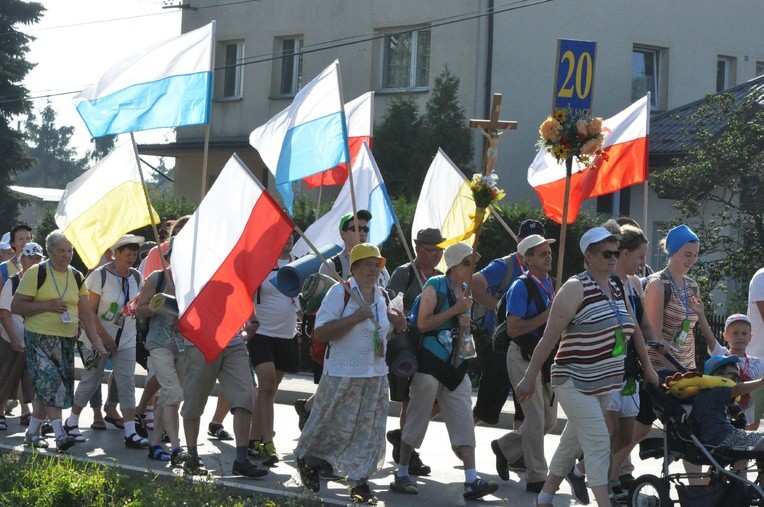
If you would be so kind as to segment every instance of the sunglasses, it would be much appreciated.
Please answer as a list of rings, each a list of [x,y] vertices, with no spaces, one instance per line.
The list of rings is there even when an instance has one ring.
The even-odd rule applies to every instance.
[[[601,252],[604,259],[610,259],[614,257],[617,259],[619,258],[621,251],[619,250],[602,250]]]
[[[345,230],[347,231],[348,230],[354,232],[358,231],[359,232],[363,232],[368,233],[369,231],[370,230],[368,226],[357,226],[349,225],[351,226],[347,226]]]

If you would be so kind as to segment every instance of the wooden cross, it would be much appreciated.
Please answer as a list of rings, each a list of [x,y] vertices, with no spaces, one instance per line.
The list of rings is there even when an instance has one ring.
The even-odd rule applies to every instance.
[[[482,173],[485,175],[492,172],[498,155],[498,150],[499,136],[507,130],[517,130],[517,122],[513,121],[505,121],[499,120],[499,115],[501,104],[502,94],[498,93],[494,93],[492,103],[490,120],[485,120],[471,119],[469,123],[470,128],[478,128],[488,141],[485,148],[483,169]]]

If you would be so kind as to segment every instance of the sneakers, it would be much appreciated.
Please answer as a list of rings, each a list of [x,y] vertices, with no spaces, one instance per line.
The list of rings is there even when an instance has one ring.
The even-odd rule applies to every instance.
[[[222,441],[229,441],[234,440],[234,436],[229,433],[222,424],[214,422],[210,422],[208,426],[208,435],[216,438]]]
[[[534,482],[527,482],[526,485],[526,491],[529,492],[536,493],[540,493],[542,490],[545,483],[545,481],[538,481]]]
[[[357,503],[369,505],[376,505],[378,501],[375,495],[372,493],[368,484],[364,482],[353,487],[350,491],[350,497],[354,504]]]
[[[148,429],[146,423],[146,414],[140,414],[136,412],[134,417],[135,423],[135,430],[138,435],[143,438],[148,438]]]
[[[197,455],[188,455],[183,465],[183,470],[187,475],[200,476],[205,476],[210,475],[208,471],[201,460]]]
[[[316,493],[320,491],[320,482],[317,468],[308,466],[303,458],[298,457],[296,461],[301,481],[304,487],[305,487]]]
[[[170,460],[172,465],[176,467],[182,466],[188,458],[188,454],[184,451],[182,447],[172,450]]]
[[[81,433],[77,425],[68,426],[64,421],[63,428],[66,434],[74,437],[76,442],[85,442],[88,440]]]
[[[262,444],[260,450],[261,459],[263,460],[263,465],[268,467],[275,466],[279,461],[279,457],[274,444],[271,440]]]
[[[497,491],[499,487],[495,481],[487,481],[478,477],[476,480],[470,483],[464,483],[464,490],[463,497],[469,500],[481,498]]]
[[[413,451],[409,463],[409,474],[416,476],[425,476],[431,474],[431,467],[423,463],[417,451]],[[400,457],[401,438],[402,430],[400,429],[387,431],[386,437],[388,441],[393,447],[392,451],[393,461],[399,465]]]
[[[340,475],[336,474],[332,466],[328,462],[324,462],[318,469],[318,472],[320,479],[335,481],[343,478]]]
[[[572,468],[565,478],[571,488],[573,495],[579,503],[586,505],[590,503],[590,499],[586,485],[585,478],[576,476]]]
[[[232,472],[233,475],[252,478],[257,478],[262,477],[268,474],[267,470],[259,468],[253,463],[248,459],[247,459],[242,462],[234,461]]]
[[[25,434],[25,445],[34,449],[45,449],[49,447],[49,445],[47,441],[39,435],[30,435],[27,431]]]
[[[260,460],[264,459],[263,456],[262,442],[259,440],[251,440],[248,446],[248,457],[255,460]]]
[[[393,460],[395,464],[399,464],[400,456],[401,437],[402,431],[401,429],[397,429],[386,432],[386,437],[388,441],[393,447],[392,454]]]
[[[395,473],[393,474],[394,480],[389,486],[392,491],[405,494],[414,495],[418,494],[418,490],[417,486],[414,481],[411,480],[410,476],[397,476]]]
[[[495,455],[496,459],[496,468],[497,474],[502,480],[507,481],[509,480],[509,463],[508,461],[501,451],[497,440],[493,440],[490,445],[492,450]]]
[[[129,436],[125,436],[125,447],[132,449],[145,449],[149,447],[149,442],[146,438],[141,438],[137,433],[133,433]]]
[[[66,434],[56,438],[56,450],[59,452],[64,452],[71,448],[76,442],[76,438],[70,435]]]
[[[152,460],[163,461],[171,461],[171,455],[165,451],[161,445],[154,445],[149,447],[148,452],[148,458]]]
[[[299,399],[294,402],[294,408],[298,415],[298,428],[302,431],[307,421],[310,412],[306,410],[305,404],[306,406],[307,399]]]
[[[425,476],[431,474],[431,467],[423,463],[419,455],[416,451],[413,451],[411,457],[409,461],[409,474],[416,476]]]

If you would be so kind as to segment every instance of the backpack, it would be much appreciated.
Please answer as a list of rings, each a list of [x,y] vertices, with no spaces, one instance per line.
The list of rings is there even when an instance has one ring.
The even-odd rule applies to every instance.
[[[47,261],[38,264],[37,279],[37,291],[41,288],[45,282],[47,277]],[[84,282],[84,277],[80,271],[75,268],[70,266],[79,291],[81,289]]]
[[[510,282],[514,274],[515,268],[515,263],[514,258],[518,254],[514,253],[507,256],[501,257],[507,267],[506,273],[497,287],[496,293],[502,295],[506,293],[509,288]],[[472,311],[472,320],[479,329],[482,329],[486,314],[487,314],[489,309],[482,304],[475,300]]]
[[[666,308],[670,301],[673,289],[673,285],[665,270],[661,270],[658,274],[652,275],[648,277],[648,281],[656,277],[662,281],[664,290],[664,308]],[[689,286],[694,296],[698,297],[699,293],[699,286],[695,281],[691,281]]]
[[[510,340],[506,330],[506,322],[507,314],[506,310],[508,290],[501,298],[497,307],[497,311],[496,324],[492,338],[493,346],[494,350],[504,352],[508,349]],[[547,307],[543,297],[538,287],[530,277],[524,274],[517,278],[523,281],[526,287],[527,295],[526,305],[533,301],[539,313],[543,312]],[[551,280],[553,287],[556,282],[552,276]]]

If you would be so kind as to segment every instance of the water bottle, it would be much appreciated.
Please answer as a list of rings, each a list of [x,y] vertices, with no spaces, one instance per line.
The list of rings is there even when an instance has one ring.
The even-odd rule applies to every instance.
[[[468,330],[461,335],[460,358],[462,359],[472,359],[477,357],[475,342],[473,336],[469,330]]]

